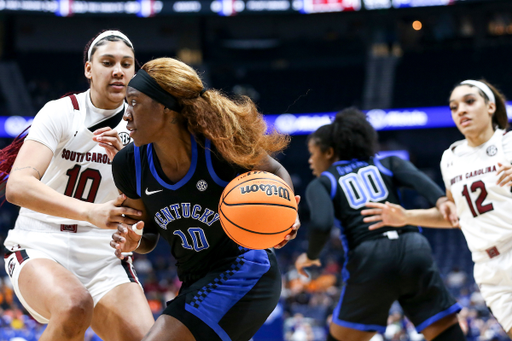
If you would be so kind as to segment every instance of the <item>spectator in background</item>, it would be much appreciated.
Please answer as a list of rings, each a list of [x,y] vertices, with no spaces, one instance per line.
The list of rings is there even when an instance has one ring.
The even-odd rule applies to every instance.
[[[447,274],[446,281],[448,288],[454,290],[451,292],[455,295],[459,295],[458,294],[463,287],[467,282],[467,274],[463,271],[458,268],[459,267],[455,267]]]

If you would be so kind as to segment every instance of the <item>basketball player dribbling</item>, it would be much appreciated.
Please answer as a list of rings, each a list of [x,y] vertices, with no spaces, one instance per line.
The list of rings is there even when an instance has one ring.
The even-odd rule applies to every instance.
[[[126,225],[121,225],[113,236],[111,244],[117,256],[122,257],[121,251],[149,252],[155,245],[147,237],[159,234],[169,243],[173,255],[177,261],[178,275],[183,284],[177,297],[170,301],[144,340],[161,341],[213,341],[220,340],[247,341],[253,336],[276,306],[281,293],[281,276],[272,250],[250,250],[237,245],[226,235],[221,226],[217,209],[224,187],[239,174],[252,169],[264,170],[278,175],[293,189],[288,172],[268,154],[281,151],[288,143],[288,137],[275,133],[265,136],[265,125],[253,102],[247,96],[233,102],[215,89],[205,89],[197,73],[186,64],[171,58],[159,58],[146,63],[130,82],[127,93],[128,107],[124,116],[134,142],[119,152],[112,163],[116,185],[128,198],[126,204],[144,212],[143,220],[135,228],[145,228],[142,238]],[[300,224],[298,216],[292,231],[278,247],[282,246],[295,235]]]
[[[512,229],[510,212],[512,212],[512,165],[512,133],[506,133],[508,121],[504,96],[493,86],[485,81],[467,80],[457,85],[452,91],[449,102],[453,120],[465,139],[454,143],[444,153],[440,164],[448,199],[455,203],[460,226],[472,255],[474,263],[474,278],[479,287],[488,307],[510,337],[512,337]],[[427,210],[404,210],[400,205],[369,203],[370,209],[365,212],[367,222],[375,222],[373,228],[384,226],[400,226],[404,224],[412,224],[430,227],[451,227],[444,218],[451,212],[434,208]]]
[[[112,230],[120,222],[133,223],[137,222],[122,215],[129,214],[136,216],[139,212],[121,206],[124,197],[119,195],[112,179],[110,160],[128,139],[126,124],[121,118],[125,109],[124,99],[127,85],[135,71],[134,49],[129,39],[119,31],[105,31],[92,39],[85,49],[85,75],[90,82],[90,90],[49,102],[38,113],[12,167],[6,189],[6,197],[8,201],[21,207],[14,229],[10,230],[4,244],[7,250],[5,264],[16,294],[23,305],[38,322],[49,324],[39,340],[82,340],[89,325],[105,341],[140,341],[155,322],[142,289],[134,273],[130,258],[121,261],[113,255],[109,243]]]
[[[316,178],[307,186],[306,199],[310,208],[311,216],[308,250],[297,258],[295,265],[298,271],[304,275],[304,267],[320,265],[319,254],[329,238],[335,217],[339,222],[345,255],[342,273],[343,282],[339,301],[333,313],[327,341],[368,341],[378,332],[385,332],[391,305],[395,300],[400,303],[407,317],[427,341],[465,341],[456,314],[461,308],[445,287],[432,257],[430,246],[417,227],[411,226],[395,229],[391,227],[378,231],[368,231],[369,224],[364,222],[360,212],[368,201],[382,201],[399,202],[399,187],[409,188],[420,192],[433,205],[446,205],[446,199],[438,186],[409,162],[395,156],[380,158],[376,157],[377,134],[361,111],[354,109],[347,109],[337,114],[332,124],[321,127],[309,137],[308,146],[311,156],[309,162]]]

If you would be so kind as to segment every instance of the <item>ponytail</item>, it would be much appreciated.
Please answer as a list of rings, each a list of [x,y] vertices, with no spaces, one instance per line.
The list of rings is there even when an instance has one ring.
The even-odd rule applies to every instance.
[[[218,151],[225,160],[247,169],[254,169],[266,156],[282,151],[288,144],[290,140],[289,136],[280,134],[274,131],[266,135],[267,128],[262,116],[257,110],[256,106],[248,96],[242,96],[235,100],[229,98],[217,90],[213,89],[204,90],[204,85],[195,71],[189,66],[175,59],[169,58],[158,58],[143,65],[142,68],[166,91],[177,99],[181,108],[180,113],[186,126],[190,133],[203,135],[213,143]]]

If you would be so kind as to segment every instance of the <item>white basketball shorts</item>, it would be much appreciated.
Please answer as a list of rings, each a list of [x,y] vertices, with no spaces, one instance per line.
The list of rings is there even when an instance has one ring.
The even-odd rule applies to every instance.
[[[46,324],[48,320],[39,314],[27,304],[20,292],[18,281],[21,270],[30,260],[40,258],[50,259],[58,263],[75,275],[90,293],[95,306],[104,295],[117,286],[126,283],[135,282],[140,285],[133,267],[131,257],[126,257],[123,261],[114,256],[114,250],[109,244],[114,230],[105,230],[97,228],[72,225],[63,225],[51,224],[19,216],[15,229],[10,230],[4,244],[7,249],[5,263],[6,271],[10,278],[16,295],[22,304],[38,322]]]
[[[489,259],[485,261],[475,263],[474,270],[474,278],[480,289],[482,295],[487,305],[491,310],[497,320],[508,333],[512,328],[512,250],[508,250],[504,252],[500,251],[500,255]]]

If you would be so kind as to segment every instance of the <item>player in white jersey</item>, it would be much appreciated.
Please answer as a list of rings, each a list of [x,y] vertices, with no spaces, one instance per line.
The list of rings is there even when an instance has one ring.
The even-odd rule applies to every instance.
[[[5,264],[16,294],[24,306],[38,322],[49,324],[39,340],[84,340],[84,335],[89,325],[105,341],[141,340],[155,321],[130,261],[124,262],[116,258],[109,245],[113,229],[119,222],[136,223],[123,215],[138,212],[121,206],[125,198],[119,195],[112,179],[111,158],[130,140],[123,117],[125,106],[124,99],[127,85],[135,71],[134,49],[129,39],[119,31],[105,31],[92,40],[85,49],[85,75],[90,83],[89,91],[48,102],[38,113],[12,167],[6,189],[6,200],[21,207],[14,229],[10,230],[4,244],[7,249]]]
[[[467,80],[456,86],[450,95],[450,107],[455,125],[466,138],[453,144],[442,154],[441,169],[448,199],[456,204],[456,212],[475,264],[474,277],[489,308],[508,334],[512,338],[512,220],[510,214],[512,210],[512,133],[505,133],[508,123],[504,96],[490,84],[484,81]],[[369,204],[374,208],[362,213],[376,216],[364,218],[368,221],[380,221],[372,227],[376,228],[386,225],[398,226],[404,223],[435,227],[445,227],[458,224],[448,204],[439,211],[435,208],[427,210],[405,210],[399,206],[390,204]]]

